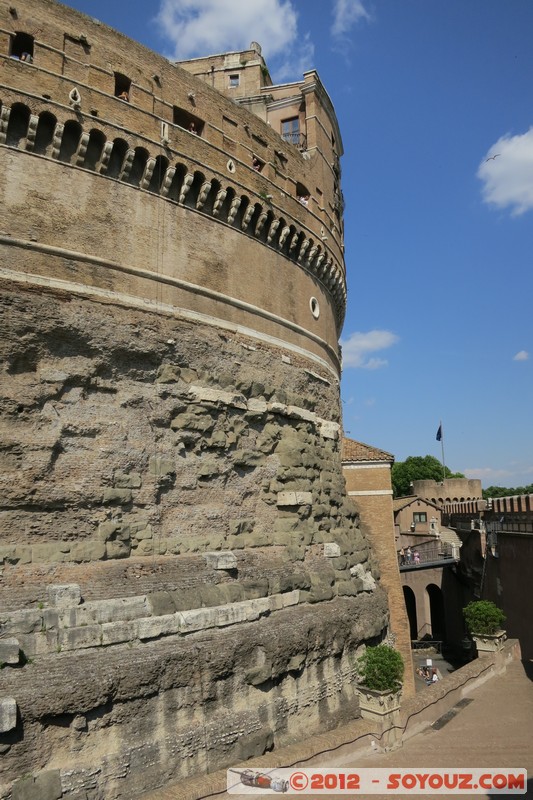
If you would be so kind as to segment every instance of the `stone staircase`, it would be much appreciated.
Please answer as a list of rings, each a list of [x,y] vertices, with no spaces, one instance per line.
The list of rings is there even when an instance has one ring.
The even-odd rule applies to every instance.
[[[459,558],[459,551],[462,545],[461,539],[453,529],[441,526],[439,536],[440,542],[446,546],[446,549],[450,550],[454,557]]]

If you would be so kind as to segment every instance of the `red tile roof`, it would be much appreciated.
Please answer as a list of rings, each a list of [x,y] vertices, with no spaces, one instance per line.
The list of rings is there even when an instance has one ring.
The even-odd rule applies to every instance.
[[[382,461],[390,463],[394,462],[394,456],[387,452],[363,443],[344,437],[342,443],[341,458],[343,462],[366,462],[370,461],[374,462],[378,462]]]

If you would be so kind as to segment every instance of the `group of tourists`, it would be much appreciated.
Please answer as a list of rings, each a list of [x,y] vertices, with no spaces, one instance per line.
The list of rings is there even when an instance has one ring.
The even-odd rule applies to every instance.
[[[413,563],[416,565],[420,564],[420,554],[418,550],[411,551],[411,547],[407,547],[407,550],[404,550],[403,546],[399,549],[400,566],[408,565]]]
[[[431,685],[436,683],[439,679],[438,673],[436,668],[432,668],[428,666],[423,665],[416,668],[417,675],[423,679],[427,685]]]

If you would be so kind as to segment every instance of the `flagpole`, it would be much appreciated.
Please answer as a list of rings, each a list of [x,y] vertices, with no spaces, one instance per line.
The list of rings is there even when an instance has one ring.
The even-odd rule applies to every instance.
[[[441,441],[442,456],[443,472],[443,482],[445,479],[445,466],[444,445],[444,438],[442,426],[442,421],[440,421]]]

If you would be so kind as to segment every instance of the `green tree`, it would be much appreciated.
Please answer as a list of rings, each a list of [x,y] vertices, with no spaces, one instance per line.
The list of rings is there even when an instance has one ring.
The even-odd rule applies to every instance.
[[[482,493],[483,499],[513,496],[525,494],[533,494],[533,484],[532,484],[521,487],[517,487],[513,488],[509,487],[491,486],[486,489],[483,489]]]
[[[407,496],[411,493],[410,484],[416,480],[429,480],[442,481],[443,477],[443,468],[441,463],[435,456],[427,455],[423,457],[419,456],[410,456],[403,462],[398,462],[393,465],[392,472],[392,484],[395,497]],[[460,473],[452,473],[447,466],[445,472],[445,478],[465,478],[464,474]]]

